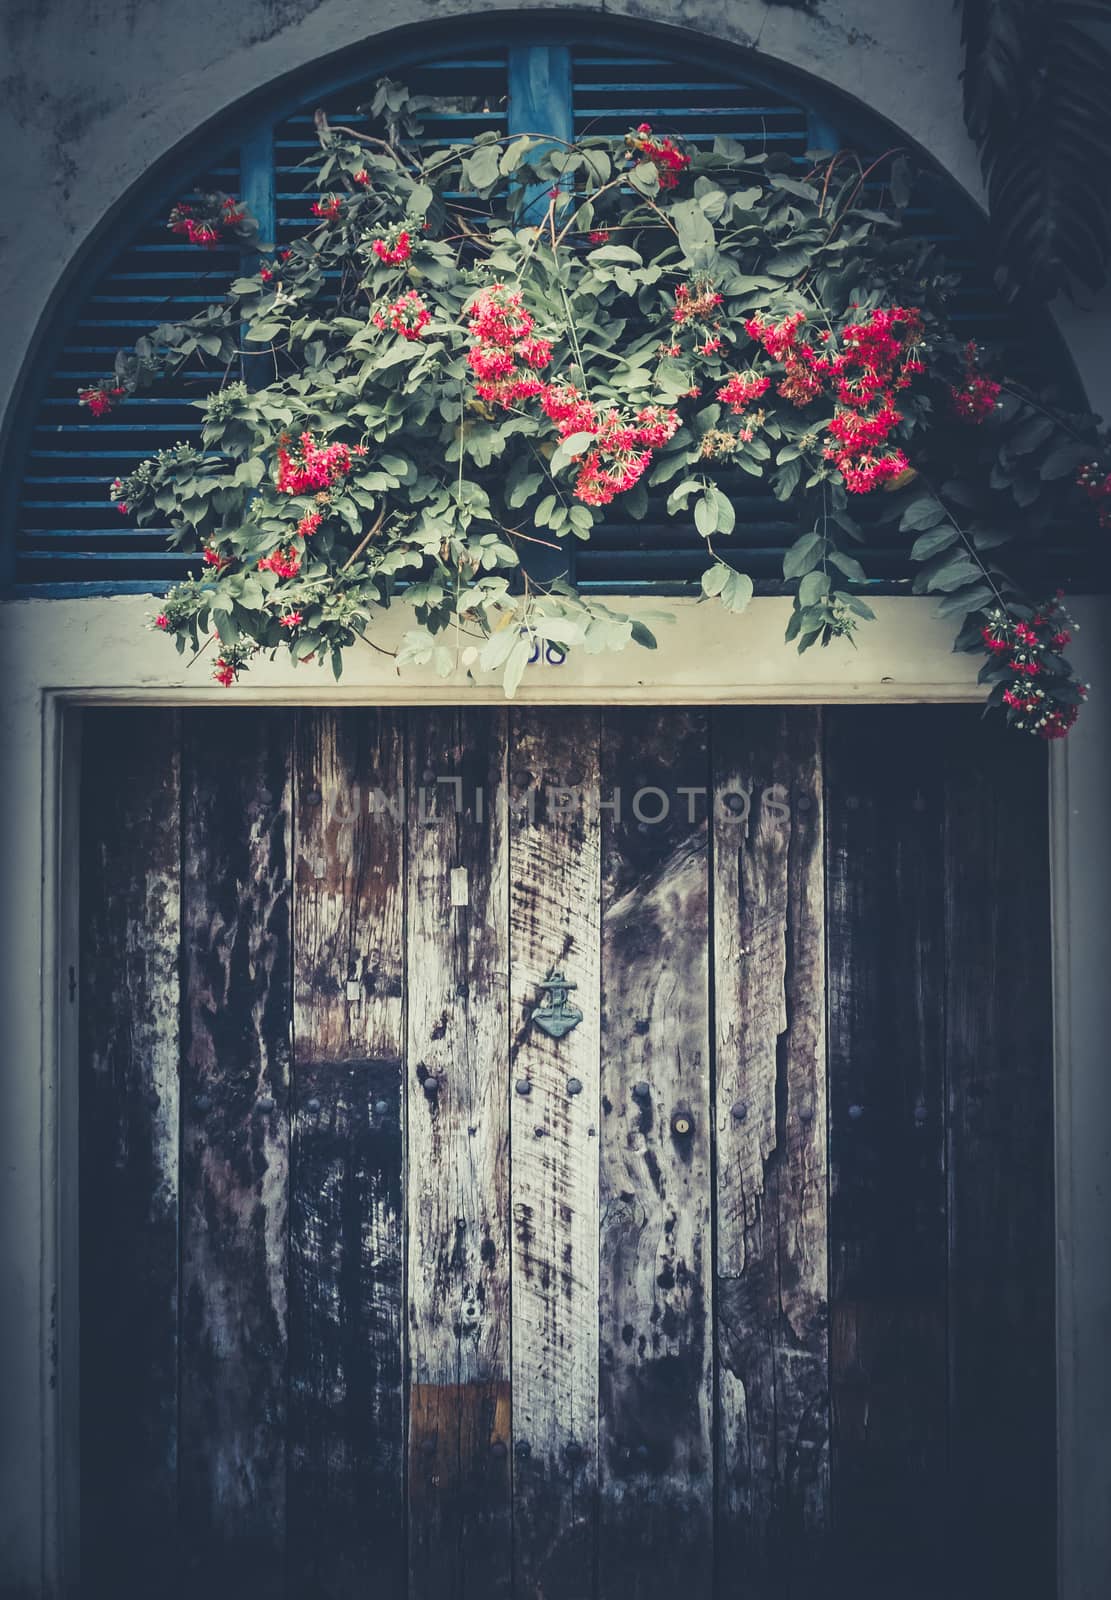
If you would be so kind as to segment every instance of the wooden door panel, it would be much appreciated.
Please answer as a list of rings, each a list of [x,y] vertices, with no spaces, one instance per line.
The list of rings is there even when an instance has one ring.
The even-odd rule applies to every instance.
[[[602,769],[603,812],[601,1158],[601,1401],[599,1587],[600,1600],[709,1600],[713,1570],[713,1504],[707,1490],[713,1462],[712,1172],[711,1041],[709,966],[709,755],[707,714],[652,710],[604,714]]]
[[[502,711],[444,709],[409,719],[407,761],[408,848],[407,971],[408,1282],[410,1395],[408,1456],[411,1600],[497,1600],[510,1592],[510,1340],[508,1196],[509,994],[508,845],[504,811],[507,717]]]
[[[752,1600],[799,1593],[820,1574],[829,1519],[827,1233],[823,831],[819,712],[748,707],[714,714],[714,994],[717,1046],[715,1121],[717,1144],[715,1291],[718,1335],[717,1562],[722,1594],[738,1583]]]
[[[177,715],[156,709],[124,718],[111,711],[91,711],[83,727],[86,756],[82,785],[81,899],[82,907],[80,1119],[81,1206],[80,1217],[83,1567],[92,1593],[155,1593],[180,1555],[177,1539],[178,1410],[178,1288],[181,845],[180,723]]]
[[[830,1213],[831,1343],[837,1561],[870,1595],[902,1569],[906,1600],[943,1593],[946,1552],[937,1530],[945,1525],[947,1427],[946,1214],[943,879],[938,869],[945,831],[944,772],[935,755],[949,714],[933,707],[915,713],[912,727],[905,707],[889,707],[826,719],[830,1119],[832,1160]]]
[[[186,1581],[218,1596],[249,1589],[262,1600],[285,1595],[290,1008],[290,720],[283,712],[230,712],[184,714],[183,1038],[181,1103],[180,1510]]]
[[[355,1600],[797,1600],[813,1591],[971,1600],[1004,1580],[1011,1600],[1051,1600],[1054,1538],[1052,1128],[1044,751],[951,709],[741,708],[704,711],[512,709],[91,713],[85,743],[80,1038],[83,1556],[86,1592]],[[555,1037],[534,1018],[556,968],[579,1020]]]
[[[537,1600],[558,1594],[565,1600],[588,1600],[594,1593],[597,1536],[599,1283],[598,1195],[600,815],[593,801],[599,786],[600,714],[596,711],[519,710],[513,713],[509,758],[511,853],[511,995],[513,1303],[514,1557],[515,1594]],[[540,986],[554,967],[564,971],[583,1021],[557,1041],[529,1022],[543,995]]]
[[[407,1557],[404,1524],[403,1246],[404,1239],[402,1094],[404,955],[403,826],[386,802],[403,793],[404,721],[396,712],[352,711],[297,713],[294,745],[293,1084],[289,1257],[288,1569],[291,1593],[339,1597],[360,1592],[375,1576],[387,1592],[403,1592]]]

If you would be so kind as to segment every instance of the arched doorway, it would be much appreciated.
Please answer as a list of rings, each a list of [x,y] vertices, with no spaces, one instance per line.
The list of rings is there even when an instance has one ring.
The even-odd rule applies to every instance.
[[[236,1212],[228,1258],[217,1260],[208,1254],[217,1233],[205,1208],[213,1196],[200,1177],[216,1142],[198,1118],[207,1120],[226,1083],[214,1094],[202,1087],[180,1108],[184,1163],[178,1169],[183,1186],[176,1196],[174,1212],[190,1250],[205,1258],[198,1268],[196,1254],[183,1254],[180,1270],[174,1265],[173,1360],[185,1362],[185,1390],[180,1366],[174,1370],[176,1388],[161,1391],[167,1413],[183,1431],[173,1442],[175,1487],[184,1482],[187,1492],[186,1527],[206,1529],[199,1541],[205,1587],[218,1587],[223,1581],[243,1591],[346,1593],[382,1564],[414,1595],[438,1591],[469,1571],[471,1587],[459,1587],[458,1593],[502,1593],[516,1571],[517,1593],[549,1597],[621,1592],[634,1582],[643,1595],[671,1593],[684,1580],[695,1592],[733,1594],[743,1584],[765,1594],[795,1593],[803,1583],[821,1581],[833,1559],[835,1527],[849,1531],[858,1563],[872,1536],[868,1516],[877,1514],[904,1540],[934,1491],[947,1501],[946,1451],[952,1446],[960,1454],[963,1443],[976,1431],[976,1449],[965,1460],[962,1477],[966,1489],[986,1460],[1001,1470],[1011,1452],[984,1443],[1002,1413],[991,1408],[951,1414],[945,1394],[950,1357],[949,1339],[960,1320],[950,1309],[966,1305],[967,1270],[984,1274],[978,1251],[990,1256],[992,1242],[1013,1243],[990,1208],[977,1215],[975,1205],[971,1248],[962,1233],[959,1250],[952,1252],[947,1229],[955,1217],[962,1217],[968,1195],[982,1195],[980,1171],[969,1189],[960,1192],[960,1210],[945,1185],[950,1154],[968,1162],[967,1131],[941,1109],[950,1081],[949,1056],[938,1056],[923,1100],[924,1118],[918,1119],[919,1101],[905,1101],[905,1082],[890,1094],[875,1054],[885,1052],[899,1036],[899,1022],[889,1015],[879,1030],[879,1043],[860,1044],[855,1019],[838,1015],[849,1043],[845,1046],[846,1063],[858,1071],[865,1061],[864,1078],[876,1090],[883,1109],[877,1119],[866,1100],[853,1098],[847,1080],[838,1079],[831,1091],[842,1100],[840,1126],[835,1111],[834,1146],[827,1154],[823,1105],[795,1103],[800,1119],[791,1133],[793,1104],[789,1071],[780,1084],[780,1056],[774,1045],[764,1065],[771,1064],[772,1094],[770,1124],[783,1159],[802,1160],[792,1180],[801,1194],[810,1187],[807,1205],[818,1204],[814,1250],[807,1255],[804,1283],[782,1288],[796,1266],[791,1257],[801,1211],[784,1210],[768,1233],[775,1233],[759,1251],[748,1235],[750,1221],[727,1208],[722,1211],[714,1175],[729,1172],[728,1139],[742,1141],[757,1123],[741,1095],[717,1103],[724,1074],[708,1066],[712,1054],[708,1041],[705,1077],[696,1077],[697,1109],[689,1104],[692,1088],[681,1082],[662,1124],[654,1129],[681,1170],[693,1148],[694,1130],[704,1124],[707,1143],[700,1164],[695,1200],[682,1199],[683,1210],[701,1207],[716,1219],[711,1226],[717,1279],[702,1310],[697,1380],[678,1424],[661,1410],[653,1391],[656,1325],[668,1317],[673,1284],[661,1281],[669,1270],[662,1256],[654,1290],[648,1278],[646,1298],[628,1288],[599,1301],[604,1319],[619,1303],[633,1304],[632,1318],[613,1329],[608,1348],[597,1331],[583,1333],[583,1345],[571,1364],[576,1372],[593,1371],[592,1389],[577,1398],[571,1421],[562,1420],[559,1370],[545,1372],[541,1415],[520,1408],[527,1425],[518,1429],[510,1393],[502,1396],[505,1362],[479,1379],[477,1396],[464,1379],[464,1356],[457,1363],[461,1374],[454,1387],[446,1379],[443,1363],[434,1363],[431,1381],[424,1381],[413,1353],[455,1343],[461,1352],[471,1337],[472,1301],[461,1293],[459,1327],[437,1301],[429,1282],[441,1268],[451,1273],[454,1248],[444,1255],[453,1225],[464,1217],[464,1234],[476,1226],[466,1206],[440,1220],[429,1252],[414,1252],[417,1212],[411,1209],[411,1182],[393,1220],[405,1217],[408,1238],[407,1333],[396,1320],[385,1329],[390,1363],[380,1365],[344,1297],[349,1284],[336,1287],[339,1323],[345,1338],[354,1332],[355,1373],[323,1371],[319,1364],[331,1324],[327,1307],[307,1336],[304,1322],[294,1334],[296,1316],[308,1317],[332,1295],[323,1272],[307,1287],[304,1276],[298,1278],[304,1298],[276,1335],[266,1313],[270,1281],[255,1305],[216,1337],[198,1336],[193,1314],[199,1313],[201,1330],[212,1328],[205,1316],[225,1290],[233,1297],[237,1253],[245,1220],[254,1228],[253,1183],[266,1181],[266,1170],[252,1172],[244,1193],[232,1192],[232,1208]],[[547,128],[564,125],[558,119],[610,117],[617,127],[653,115],[659,121],[677,119],[689,137],[711,137],[718,130],[803,151],[808,145],[827,141],[817,113],[792,93],[796,85],[770,83],[733,71],[711,74],[703,65],[696,73],[690,60],[626,55],[592,39],[515,45],[469,58],[399,63],[397,70],[411,76],[424,72],[434,84],[437,74],[451,74],[453,91],[458,83],[466,88],[439,131],[448,136],[452,117],[469,127],[536,125],[537,115]],[[293,1242],[297,1217],[309,1235],[318,1225],[310,1215],[312,1193],[322,1194],[330,1171],[350,1180],[388,1121],[398,1175],[424,1154],[413,1134],[417,1118],[440,1108],[439,1089],[427,1094],[429,1048],[418,1051],[421,1060],[405,1058],[414,1075],[422,1066],[426,1071],[415,1087],[409,1075],[404,1078],[406,1145],[399,1144],[401,1120],[386,1089],[366,1099],[373,1075],[359,1071],[372,1057],[347,1053],[322,1093],[316,1074],[322,1063],[304,1056],[302,1077],[287,1084],[290,1100],[258,1095],[230,1119],[228,1167],[234,1173],[255,1146],[259,1116],[284,1116],[294,1152],[291,1170],[299,1170],[306,1187],[289,1190],[289,1261],[300,1246]],[[102,454],[81,456],[89,446],[68,424],[51,419],[35,426],[58,435],[66,466],[75,470],[32,475],[35,489],[42,487],[43,500],[27,502],[43,515],[22,555],[27,562],[43,562],[24,568],[28,582],[135,583],[147,591],[165,569],[166,555],[153,540],[149,549],[123,543],[117,526],[82,520],[87,508],[73,486],[95,482],[119,467],[105,457],[131,450],[147,454],[149,440],[173,437],[190,422],[189,390],[157,396],[120,425],[121,433]],[[165,237],[160,230],[135,241],[132,255],[121,257],[110,269],[107,288],[96,292],[66,353],[101,354],[99,342],[117,327],[125,328],[136,305],[188,303],[193,288],[193,258],[182,272],[165,252]],[[304,221],[303,202],[295,191],[283,187],[297,151],[312,142],[308,129],[311,101],[253,130],[227,167],[218,158],[213,178],[239,175],[239,186],[261,210],[270,204],[271,174],[274,174],[272,216],[279,237]],[[215,767],[207,773],[200,753],[207,733],[197,733],[195,743],[168,749],[171,767],[184,761],[191,774],[193,821],[179,809],[178,858],[203,883],[223,877],[247,896],[251,876],[236,877],[228,862],[259,843],[245,836],[232,837],[217,872],[197,873],[216,830],[204,820],[214,804]],[[595,570],[580,573],[580,581],[621,589],[681,581],[690,573],[691,552],[680,547],[639,547],[629,530],[615,525],[609,542],[600,542]],[[269,1390],[251,1396],[251,1380],[260,1370],[275,1377],[275,1392],[294,1398],[294,1412],[315,1383],[322,1394],[330,1382],[342,1389],[342,1409],[361,1406],[361,1443],[352,1458],[345,1443],[327,1433],[315,1433],[309,1449],[289,1431],[288,1413],[272,1407]],[[1025,1369],[1036,1368],[1040,1438],[1045,1439],[1047,1277],[1045,1275],[1046,1210],[1031,1208],[1031,1226],[1010,1258],[1004,1249],[994,1260],[1013,1268],[1016,1261],[1031,1268],[1038,1331],[1033,1345],[1021,1341],[1011,1354]],[[653,1086],[647,1078],[629,1077],[618,1138],[611,1138],[608,1154],[615,1162],[625,1160],[630,1138],[643,1141],[633,1149],[642,1160],[650,1218],[666,1233],[667,1207],[673,1203],[652,1177],[651,1106]],[[535,1121],[521,1125],[525,1148],[546,1152],[557,1098],[572,1106],[583,1092],[605,1093],[584,1068],[582,1075],[564,1072],[543,1087],[552,1105],[537,1111],[531,1092],[518,1094],[515,1080],[503,1071],[496,1080],[519,1122],[522,1102]],[[642,1234],[636,1192],[616,1186],[611,1172],[612,1209],[602,1210],[602,1166],[585,1210],[571,1206],[577,1238],[585,1234],[598,1240],[599,1261],[630,1218]],[[935,1208],[924,1229],[934,1251],[929,1293],[907,1265],[904,1241],[888,1229],[891,1215],[907,1216],[908,1184],[923,1180],[924,1204]],[[282,763],[282,739],[289,734],[250,735],[261,740],[260,761],[272,763],[257,783],[238,794],[244,812],[250,812],[264,789],[271,799],[293,783],[292,768]],[[366,1501],[358,1487],[366,1485],[366,1457],[382,1449],[388,1437],[399,1450],[391,1455],[393,1444],[384,1449],[384,1477],[374,1481],[388,1485],[386,1508],[373,1524],[373,1537],[367,1542]],[[1028,1030],[1030,1094],[1045,1102],[1048,1062],[1044,1046],[1044,1007]],[[1013,1509],[995,1485],[980,1507],[993,1530],[993,1544],[967,1547],[970,1560],[985,1561],[984,1548],[999,1553],[998,1529],[1014,1525]],[[308,1135],[321,1125],[311,1119],[331,1118],[330,1126],[346,1128],[343,1138],[370,1140],[362,1153],[345,1144],[338,1155],[322,1157]],[[881,895],[885,873],[895,871],[896,851],[906,848],[906,836],[894,830],[889,855],[875,863],[869,889],[859,890],[862,900]],[[561,1347],[574,1346],[578,1337],[574,1320],[565,1327],[553,1308],[558,1304],[559,1262],[548,1258],[552,1316]],[[241,898],[230,915],[184,891],[184,903],[210,925],[239,916],[250,925]],[[521,1283],[532,1260],[528,1219],[511,1205]],[[627,860],[640,863],[641,835],[632,836],[612,848],[614,885],[627,875]],[[554,1216],[564,1202],[557,1197],[563,1169],[540,1156],[544,1197]],[[567,736],[557,726],[535,736],[530,749],[542,770],[556,769],[545,739],[555,747]],[[991,1154],[985,1165],[1005,1160],[1008,1130],[1001,1124],[989,1126],[986,1139],[976,1122],[976,1135]],[[960,1373],[961,1400],[975,1387],[969,1372],[984,1372],[983,1348],[961,1344],[958,1366],[974,1348],[976,1364]],[[249,1401],[242,1429],[220,1435],[225,1402]],[[389,1253],[378,1247],[362,1263],[377,1287],[385,1287]],[[366,1426],[375,1413],[374,1385],[382,1378],[389,1389],[389,1422],[383,1419],[381,1428]],[[90,1493],[111,1483],[93,1442],[87,1470]],[[892,1150],[909,1152],[924,1127],[924,1171],[892,1159]],[[753,780],[753,752],[745,746],[737,753],[739,790],[725,787],[734,796]],[[88,1519],[89,1528],[107,1536],[107,1546],[115,1553],[121,1549],[111,1515]],[[876,1277],[882,1245],[899,1252],[898,1270],[890,1280]],[[766,555],[770,573],[790,535],[766,529]],[[815,1311],[803,1333],[783,1305],[797,1297]],[[413,1331],[414,1285],[437,1326]],[[635,767],[647,738],[625,734],[615,721],[609,737],[618,746],[626,736],[638,745],[626,752]],[[125,1378],[135,1369],[128,1346],[117,1341],[114,1371]],[[513,1191],[501,1184],[495,1166],[493,1187],[486,1192],[493,1209],[504,1207]],[[745,1266],[759,1259],[762,1267],[758,1304],[751,1302]],[[409,741],[410,753],[431,737],[426,727],[397,731],[394,739]],[[632,1019],[631,1040],[654,1040],[651,1016]],[[826,935],[796,924],[784,935],[784,944],[805,937],[819,942]],[[931,1522],[924,1516],[912,1538],[922,1553],[930,1547]],[[444,734],[438,748],[479,746],[463,732]],[[1044,1522],[1031,1529],[1043,1562],[1052,1537]],[[500,1339],[513,1341],[513,1309],[500,1311]],[[600,1007],[606,1002],[600,973],[586,981],[587,998],[594,994]],[[973,1079],[958,1079],[958,1099],[967,1091],[970,1106],[982,1092]],[[454,1181],[451,1162],[436,1168],[444,1183],[436,1192],[442,1200]],[[333,785],[340,796],[352,786],[353,772],[339,767]],[[1025,975],[1030,954],[1007,955],[1005,946],[999,946],[1000,960],[1011,961]],[[355,1086],[360,1102],[354,1122],[343,1097],[345,1087]],[[96,1165],[95,1153],[86,1162],[86,1181],[95,1186],[105,1167]],[[917,789],[898,802],[931,815]],[[915,1468],[901,1477],[897,1465],[905,1448],[914,1456]],[[593,1409],[597,1432],[584,1438],[580,1419]],[[828,1203],[821,1199],[832,1172],[842,1185]],[[513,1026],[522,1026],[530,1008],[519,995]],[[95,1275],[89,1279],[90,1328],[99,1289]],[[993,313],[970,298],[969,317],[984,319]],[[946,1002],[935,989],[927,989],[925,1005],[943,1008]],[[637,1060],[634,1049],[616,1053],[624,1071]],[[704,1254],[696,1286],[704,1287],[712,1275]],[[305,736],[312,747],[325,742],[309,720]],[[105,1377],[93,1366],[86,1391],[92,1394]],[[293,1499],[279,1502],[277,1484],[294,1484]],[[367,753],[366,729],[352,737],[358,754]],[[601,739],[601,731],[575,733],[575,744]],[[213,1009],[203,995],[190,1026]],[[832,1246],[833,1284],[823,1285],[829,1247]],[[537,1432],[553,1441],[543,1454],[533,1448]],[[673,1454],[679,1441],[695,1440],[695,1452]],[[908,1593],[918,1573],[899,1573],[901,1586]],[[352,1270],[343,1259],[332,1263],[338,1280]],[[816,1013],[823,1019],[827,1005],[823,978]],[[456,1000],[465,999],[469,975],[456,982]],[[602,901],[585,897],[585,915],[589,919]],[[954,817],[960,819],[967,796],[953,798]],[[922,915],[944,920],[946,912],[933,904]],[[883,926],[894,933],[894,912],[887,904]],[[518,1352],[529,1347],[525,1321],[517,1341]],[[721,968],[714,985],[724,995],[727,969]],[[360,974],[344,973],[345,1005],[347,985],[362,982]],[[573,1292],[580,1312],[587,1275]],[[302,1553],[291,1571],[288,1540]],[[185,943],[186,962],[197,959],[197,944]],[[418,969],[427,988],[435,963]],[[456,947],[441,962],[453,975]],[[459,870],[460,862],[438,862],[450,875]],[[960,1250],[970,1250],[974,1268],[963,1265]],[[736,1272],[717,1271],[724,1259],[738,1266]],[[951,1296],[949,1273],[958,1273],[957,1294]],[[818,741],[813,721],[806,723],[814,750]],[[656,1486],[681,1487],[676,1500]],[[718,1024],[704,1017],[707,1042]],[[848,960],[844,937],[837,946],[838,959]],[[427,747],[421,771],[435,769]],[[79,527],[58,527],[59,517],[82,523]],[[186,1071],[197,1071],[186,1042]],[[697,735],[703,742],[715,736],[704,725]],[[832,1309],[834,1338],[830,1341],[826,1313]],[[119,1413],[107,1417],[106,1432],[119,1423]],[[204,1358],[216,1358],[214,1367],[200,1374]],[[718,749],[729,750],[727,733],[718,737]],[[991,1295],[972,1305],[978,1317]],[[310,1501],[298,1500],[299,1491],[310,1485]],[[658,1450],[666,1456],[666,1472],[660,1475]],[[593,1131],[600,1152],[605,1140],[598,1127]],[[851,1568],[863,1586],[866,1567]],[[358,1466],[353,1478],[344,1464],[353,1458]],[[258,1535],[252,1513],[263,1507]],[[245,1380],[237,1397],[232,1373]],[[937,228],[937,214],[924,218],[924,225]],[[1036,987],[1030,986],[1031,1004],[1041,1003]],[[331,95],[341,97],[346,85],[332,85]],[[771,1031],[778,1040],[788,1030],[774,1025]],[[653,957],[650,951],[640,957],[650,970]],[[905,971],[897,982],[909,986],[913,981]],[[733,952],[737,960],[748,959],[746,948]],[[562,1215],[557,1215],[551,1237],[557,1237]],[[471,1140],[470,1123],[457,1131]],[[847,837],[852,829],[845,795]],[[882,970],[875,955],[869,974]],[[313,1465],[323,1474],[312,1486]],[[480,868],[486,833],[476,856]],[[634,985],[644,980],[639,967],[634,974]],[[718,890],[718,904],[726,905],[725,891]],[[470,1566],[458,1562],[465,1547]],[[407,1516],[408,1539],[399,1538]],[[810,1366],[805,1382],[795,1374]],[[1043,1450],[1039,1461],[1044,1472],[1048,1459]],[[228,993],[214,997],[218,1010]],[[270,1474],[254,1477],[259,1464]],[[222,1340],[231,1325],[231,1346]],[[739,896],[739,884],[732,884],[728,892]],[[281,1013],[274,1024],[281,1039]],[[819,850],[816,869],[825,872]],[[528,889],[527,872],[517,881]],[[847,748],[858,735],[846,733]],[[361,1175],[354,1182],[354,1193],[360,1192]],[[362,1293],[357,1267],[355,1292]],[[636,1092],[647,1081],[648,1096]],[[906,1363],[908,1396],[901,1367]],[[173,840],[174,818],[166,822]],[[775,737],[794,737],[780,728]],[[305,799],[318,788],[306,785]],[[924,1273],[925,1263],[909,1252]],[[685,1350],[682,1332],[674,1341]],[[74,372],[63,367],[65,383]],[[192,1181],[189,1162],[196,1155]],[[1047,1159],[1048,1143],[1039,1151]]]

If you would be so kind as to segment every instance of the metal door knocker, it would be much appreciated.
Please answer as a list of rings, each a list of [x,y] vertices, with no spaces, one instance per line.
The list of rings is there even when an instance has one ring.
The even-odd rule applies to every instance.
[[[547,999],[533,1010],[530,1021],[551,1037],[557,1040],[572,1030],[582,1020],[583,1012],[568,1001],[568,993],[577,986],[566,979],[561,971],[553,968],[538,988],[548,991]]]

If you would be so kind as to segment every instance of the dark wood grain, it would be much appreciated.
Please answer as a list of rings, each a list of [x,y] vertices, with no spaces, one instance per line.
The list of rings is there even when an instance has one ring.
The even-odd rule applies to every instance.
[[[597,1555],[599,1284],[599,975],[600,817],[598,808],[600,719],[596,711],[521,710],[514,712],[510,747],[511,845],[513,1081],[512,1114],[514,1525],[515,1598],[530,1600],[589,1600],[594,1592]],[[580,1024],[557,1041],[529,1021],[543,994],[539,986],[554,966],[576,985],[571,997],[583,1015]]]
[[[603,1600],[709,1600],[713,1578],[713,1456],[711,1164],[712,1130],[709,983],[709,765],[706,715],[672,710],[641,710],[604,715],[601,774],[603,795],[621,807],[603,812],[601,1101],[600,1418],[599,1594]]]
[[[189,1586],[212,1595],[252,1594],[263,1600],[285,1596],[286,1334],[290,992],[290,724],[284,712],[185,713],[185,826],[183,924],[186,1004],[182,1096],[181,1518]]]
[[[715,712],[712,725],[715,797],[714,868],[717,1183],[716,1278],[718,1349],[718,1580],[723,1592],[776,1600],[810,1591],[822,1569],[829,1513],[826,1103],[824,1016],[823,832],[817,713],[760,709]]]
[[[947,1549],[938,1532],[945,1525],[947,1454],[947,1333],[945,1123],[945,935],[943,915],[944,756],[951,713],[938,708],[837,708],[826,713],[831,1198],[830,1202],[831,1358],[834,1502],[839,1572],[856,1594],[930,1596],[944,1591]]]
[[[968,1597],[994,1592],[1025,1600],[1054,1593],[1055,1502],[1053,1085],[1050,980],[1046,750],[1037,741],[955,711],[939,758],[946,774],[945,925],[947,946],[946,1037],[950,1097],[949,1174],[950,1425],[953,1592]]]
[[[403,789],[403,723],[396,714],[365,711],[299,713],[295,739],[293,1115],[290,1190],[288,1517],[288,1564],[291,1592],[338,1600],[377,1588],[385,1597],[405,1594],[403,1399],[403,1241],[401,1081],[404,947],[403,820],[389,809]]]
[[[407,1065],[410,1406],[409,1419],[409,1548],[411,1600],[494,1600],[509,1594],[511,1567],[510,1436],[510,1335],[508,1193],[509,1074],[508,1001],[509,936],[508,861],[504,801],[506,722],[504,711],[424,711],[410,721],[408,755]]]
[[[91,711],[84,717],[81,827],[80,1140],[81,1474],[83,1583],[90,1596],[156,1593],[177,1562],[178,1069],[179,1057],[180,826],[179,721],[172,711]]]

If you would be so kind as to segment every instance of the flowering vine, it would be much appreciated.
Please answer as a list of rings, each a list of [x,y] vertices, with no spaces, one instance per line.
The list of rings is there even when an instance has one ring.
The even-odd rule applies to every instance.
[[[594,651],[655,642],[644,622],[576,592],[563,575],[539,577],[535,546],[558,552],[613,516],[692,526],[705,545],[704,600],[742,612],[754,583],[723,545],[746,512],[742,484],[757,479],[800,520],[782,572],[794,602],[787,633],[800,649],[849,638],[871,615],[864,558],[877,526],[894,523],[915,568],[914,586],[955,622],[958,648],[980,651],[988,697],[1018,729],[1054,739],[1071,727],[1085,694],[1065,654],[1071,631],[1060,598],[1035,604],[1011,574],[1010,564],[1067,520],[1111,521],[1107,444],[1093,418],[1059,415],[949,324],[946,271],[898,228],[897,208],[861,204],[867,172],[846,152],[800,173],[789,159],[722,141],[698,150],[643,123],[621,139],[478,136],[470,145],[430,151],[419,140],[421,103],[384,81],[372,108],[376,132],[333,129],[319,116],[321,150],[306,178],[315,223],[309,233],[232,282],[227,299],[142,341],[80,398],[95,417],[168,370],[208,362],[221,379],[203,403],[200,442],[177,444],[111,486],[120,510],[199,553],[199,572],[166,595],[153,625],[186,648],[213,650],[217,680],[232,683],[260,650],[330,663],[338,675],[347,649],[373,637],[373,620],[396,599],[414,615],[397,660],[501,673],[511,694],[538,645]],[[232,197],[202,197],[176,210],[170,226],[206,248],[197,228],[250,233],[252,224]]]

